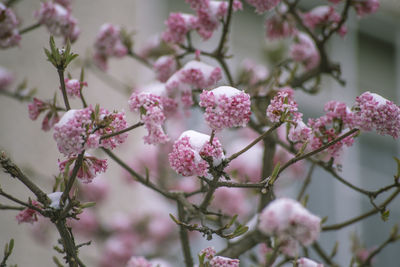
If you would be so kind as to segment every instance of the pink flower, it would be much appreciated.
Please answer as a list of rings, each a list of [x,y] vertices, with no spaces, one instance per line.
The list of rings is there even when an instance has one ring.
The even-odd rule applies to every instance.
[[[11,9],[6,7],[3,3],[0,3],[0,48],[7,48],[18,45],[21,39],[21,36],[19,35],[18,28],[19,22],[15,14]]]
[[[107,196],[109,192],[109,184],[105,181],[105,177],[102,176],[104,175],[99,175],[93,179],[91,183],[87,184],[81,184],[80,188],[80,192],[85,200],[94,202],[99,203],[103,201]]]
[[[236,188],[220,187],[215,191],[214,198],[212,202],[212,207],[230,216],[239,215],[239,216],[243,215],[248,214],[249,208],[246,204],[246,198],[245,191],[241,188]]]
[[[181,134],[178,140],[174,143],[172,152],[168,156],[169,162],[172,168],[178,173],[184,176],[204,176],[208,174],[207,170],[210,164],[203,158],[208,157],[212,160],[212,165],[216,166],[220,164],[224,158],[224,156],[221,144],[215,136],[211,145],[209,142],[210,140],[210,136],[194,131],[190,130]]]
[[[215,256],[216,252],[214,248],[215,247],[208,247],[200,251],[199,255],[203,255],[204,254],[206,259],[211,259]]]
[[[162,38],[165,42],[170,43],[175,43],[179,44],[184,42],[187,33],[191,30],[195,29],[197,26],[197,19],[194,15],[179,13],[171,13],[169,17],[165,23],[167,27],[166,31],[163,33]]]
[[[250,96],[242,91],[229,86],[221,86],[210,91],[203,90],[202,94],[200,96],[200,101],[199,105],[206,108],[205,113],[205,119],[211,128],[215,130],[220,130],[224,128],[239,127],[245,127],[250,119],[251,113],[251,109]]]
[[[297,201],[287,198],[281,198],[273,201],[260,213],[258,229],[267,235],[273,235],[286,245],[290,245],[292,248],[291,242],[294,240],[299,242],[305,246],[309,245],[318,239],[321,219],[318,217],[312,214],[299,203]]]
[[[353,108],[354,112],[354,116],[355,124],[360,128],[365,131],[370,131],[374,129],[380,134],[383,135],[387,134],[392,136],[394,138],[398,138],[400,133],[400,107],[390,101],[375,93],[366,92],[356,98],[356,102]]]
[[[162,56],[156,60],[156,61],[153,66],[153,68],[157,75],[157,79],[162,82],[166,82],[171,75],[175,72],[177,68],[177,64],[175,59],[173,56],[169,56],[165,55],[167,56]]]
[[[48,109],[48,104],[36,98],[33,98],[33,102],[28,105],[29,118],[32,120],[36,120],[40,114],[42,112]]]
[[[40,4],[41,6],[39,10],[35,12],[35,16],[38,20],[39,23],[45,25],[48,29],[51,34],[55,36],[63,36],[65,43],[67,39],[72,42],[76,41],[80,33],[80,31],[77,25],[77,21],[72,15],[70,10],[61,5],[57,3],[51,2],[45,2]]]
[[[265,21],[266,33],[267,36],[271,39],[276,39],[285,38],[293,35],[298,32],[295,26],[295,23],[291,17],[287,15],[283,16],[279,15],[274,15]]]
[[[33,102],[28,105],[28,108],[29,116],[31,120],[36,120],[41,113],[47,110],[49,110],[45,116],[42,122],[42,130],[47,131],[49,131],[59,120],[59,116],[57,110],[50,104],[36,98],[33,98]]]
[[[221,256],[216,256],[212,258],[209,263],[210,265],[210,267],[239,267],[239,265],[240,261],[237,259],[233,259]]]
[[[107,160],[101,160],[86,153],[83,159],[82,164],[78,171],[77,176],[83,183],[90,183],[98,174],[106,171],[107,167]],[[64,173],[64,171],[69,170],[69,173],[66,175],[71,175],[73,168],[72,163],[75,162],[77,157],[74,156],[62,162],[59,162],[59,168],[61,173]]]
[[[151,267],[153,266],[151,262],[147,261],[145,258],[141,257],[132,256],[128,262],[126,266],[127,267]]]
[[[131,257],[133,253],[133,249],[135,248],[136,239],[133,235],[128,233],[122,234],[115,234],[108,238],[105,243],[105,247],[102,256],[100,264],[101,267],[110,267],[125,266]]]
[[[323,267],[323,264],[320,264],[310,259],[303,257],[297,260],[297,266],[300,267]]]
[[[122,41],[121,30],[119,26],[114,25],[107,23],[101,26],[99,31],[96,37],[96,40],[94,46],[95,49],[94,60],[96,64],[100,69],[105,70],[107,69],[107,61],[109,57],[115,57],[120,58],[125,56],[128,52],[127,48]]]
[[[290,141],[295,142],[301,142],[303,143],[309,140],[312,132],[311,128],[310,128],[300,119],[295,122],[296,124],[291,126],[289,131],[288,138]]]
[[[38,220],[38,216],[37,218],[38,213],[36,210],[28,208],[25,208],[25,209],[19,212],[16,217],[18,224],[24,223],[28,223],[32,224]],[[30,203],[34,206],[38,208],[40,208],[40,206],[38,202],[34,200]]]
[[[118,135],[100,140],[101,136],[120,131],[126,128],[125,114],[122,112],[115,112],[111,113],[103,108],[98,108],[98,114],[96,114],[92,107],[88,107],[80,110],[70,110],[66,112],[58,123],[54,127],[54,132],[53,136],[57,143],[58,148],[60,152],[67,156],[77,155],[85,149],[92,148],[104,147],[108,149],[112,149],[125,141],[127,137],[127,133],[120,134]]]
[[[278,5],[281,0],[246,0],[248,3],[256,8],[256,12],[262,14],[260,13],[264,13],[266,11],[270,10],[276,6]]]
[[[295,42],[290,47],[290,54],[294,61],[300,62],[305,66],[306,70],[312,69],[318,66],[320,62],[320,57],[319,52],[316,47],[312,39],[305,33],[299,32],[295,38]]]
[[[9,87],[9,86],[14,80],[14,75],[6,69],[0,66],[0,91],[5,90]]]
[[[333,23],[338,23],[340,20],[340,16],[335,10],[332,6],[318,6],[303,15],[304,24],[308,27],[312,29],[313,29],[318,26],[328,26]]]
[[[75,79],[70,79],[66,78],[65,81],[65,86],[67,94],[71,97],[80,97],[80,90],[81,90],[83,86],[87,86],[87,83],[85,82],[80,82],[79,80]]]
[[[279,122],[280,120],[287,119],[291,117],[297,117],[298,115],[297,109],[297,104],[294,100],[294,92],[292,88],[288,87],[284,87],[279,90],[276,95],[271,101],[267,109],[266,113],[271,122]]]
[[[362,17],[366,15],[371,14],[376,12],[380,6],[380,4],[379,0],[356,0],[358,1],[354,1],[353,5],[357,12],[358,16]]]
[[[164,143],[170,140],[162,128],[162,124],[164,123],[165,119],[162,102],[160,97],[154,94],[145,92],[139,93],[134,92],[131,96],[128,103],[131,110],[135,112],[140,111],[141,115],[141,121],[144,122],[146,128],[148,132],[148,135],[144,137],[145,143],[150,144],[155,144]]]
[[[259,64],[258,64],[250,59],[245,59],[242,63],[241,78],[244,82],[249,84],[249,85],[253,86],[262,81],[268,78],[269,74],[269,71],[267,67],[263,65]]]

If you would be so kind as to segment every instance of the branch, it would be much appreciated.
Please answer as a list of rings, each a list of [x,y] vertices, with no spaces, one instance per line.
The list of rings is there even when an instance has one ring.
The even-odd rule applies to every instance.
[[[62,92],[64,103],[67,111],[71,109],[68,98],[66,91],[65,83],[64,78],[64,69],[57,68],[58,76],[59,74],[60,85]]]
[[[243,238],[236,242],[228,244],[228,246],[224,249],[222,251],[218,252],[218,255],[220,255],[231,258],[239,258],[240,255],[251,249],[259,243],[266,240],[268,236],[265,236],[260,232],[257,230],[253,230],[245,235]]]
[[[68,180],[68,182],[62,195],[60,201],[60,203],[65,203],[65,202],[69,195],[69,193],[74,183],[79,170],[81,167],[83,162],[85,151],[84,149],[78,156],[76,160],[75,161],[74,167],[70,176]]]
[[[190,244],[188,235],[187,231],[183,225],[180,225],[179,228],[180,228],[179,233],[182,248],[186,266],[188,267],[192,267],[193,265],[193,259],[191,253]],[[185,212],[182,206],[179,202],[177,202],[178,210],[178,216],[180,221],[184,221]]]
[[[338,224],[330,225],[322,227],[322,231],[328,231],[337,230],[345,227],[364,219],[375,214],[379,212],[387,206],[400,192],[400,188],[399,188],[391,195],[380,205],[365,213],[353,218]]]
[[[34,193],[37,198],[42,204],[46,205],[51,202],[50,201],[45,193],[25,175],[22,172],[6,155],[4,151],[1,151],[0,156],[0,163],[2,166],[5,172],[10,174],[13,178],[17,178],[20,181],[33,193]]]
[[[306,179],[305,179],[301,189],[298,194],[297,199],[299,201],[301,200],[307,188],[311,181],[312,175],[315,167],[315,163],[312,163],[312,164],[308,172]]]
[[[135,124],[120,131],[112,133],[102,136],[101,136],[100,140],[106,139],[112,137],[129,131],[139,127],[145,124],[143,122],[139,122]]]
[[[40,27],[41,25],[40,23],[36,23],[36,24],[31,25],[20,30],[19,29],[19,34],[21,35],[29,32],[35,29]]]

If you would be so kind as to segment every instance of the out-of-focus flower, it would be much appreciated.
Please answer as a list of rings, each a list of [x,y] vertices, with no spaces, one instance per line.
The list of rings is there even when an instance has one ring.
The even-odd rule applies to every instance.
[[[18,45],[21,39],[21,37],[17,28],[19,24],[19,22],[15,14],[11,9],[6,7],[3,3],[0,3],[0,48],[7,48]],[[0,83],[0,90],[1,88],[1,81]]]

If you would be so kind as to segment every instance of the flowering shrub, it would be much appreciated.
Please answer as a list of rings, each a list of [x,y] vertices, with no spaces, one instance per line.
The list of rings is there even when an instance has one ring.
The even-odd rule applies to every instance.
[[[0,49],[23,45],[24,34],[44,26],[51,36],[44,55],[57,72],[59,84],[54,84],[53,98],[40,98],[23,83],[13,88],[13,82],[18,75],[0,67],[0,95],[28,102],[27,117],[34,121],[44,114],[41,129],[50,132],[60,154],[54,162],[58,168],[51,190],[42,188],[2,151],[0,155],[0,164],[4,170],[31,191],[32,197],[17,197],[0,187],[0,196],[14,204],[0,205],[1,209],[18,211],[15,218],[18,224],[31,223],[33,236],[42,242],[51,239],[47,234],[52,229],[57,231],[59,241],[51,240],[56,252],[62,254],[52,257],[57,266],[86,266],[84,252],[90,242],[78,243],[80,239],[93,242],[99,251],[93,264],[102,267],[157,267],[178,266],[227,267],[250,266],[337,266],[343,259],[336,255],[337,245],[330,254],[318,241],[325,231],[337,231],[379,213],[384,221],[389,217],[388,205],[400,194],[400,160],[395,157],[398,167],[393,183],[367,190],[356,185],[341,173],[341,157],[365,131],[398,139],[400,132],[400,106],[376,93],[366,92],[355,98],[352,106],[340,101],[328,101],[324,107],[325,115],[306,118],[296,99],[300,93],[314,94],[323,77],[330,76],[341,82],[340,64],[328,54],[327,45],[334,34],[344,37],[347,32],[346,21],[353,11],[361,18],[378,10],[380,0],[330,0],[305,10],[298,0],[251,0],[241,1],[185,0],[190,13],[172,12],[165,19],[165,28],[141,50],[136,47],[133,36],[125,27],[107,22],[100,26],[88,59],[77,61],[72,43],[81,37],[78,20],[73,16],[73,3],[69,0],[50,0],[42,2],[33,15],[36,21],[34,25],[23,27],[15,11],[16,0],[0,3]],[[284,40],[289,46],[280,63],[260,64],[250,59],[244,60],[237,76],[233,74],[230,47],[230,28],[238,13],[248,9],[265,16],[266,40]],[[91,85],[85,76],[85,71],[101,73],[102,77],[109,77],[109,60],[131,58],[154,72],[154,82],[130,88],[125,104],[131,112],[108,110],[87,97]],[[315,167],[324,170],[355,194],[359,193],[371,202],[371,210],[334,223],[323,217],[331,212],[314,210],[318,203],[308,204],[314,199],[306,193]],[[133,194],[127,197],[130,211],[101,214],[102,205],[115,196],[110,192],[108,168],[112,164],[121,168],[128,188],[142,185],[160,196],[154,201],[150,194],[141,199]],[[353,237],[351,266],[371,266],[373,259],[388,245],[397,241],[400,237],[395,225],[389,237],[374,248],[367,248]],[[1,266],[5,266],[14,246],[13,239],[6,246]],[[128,135],[144,141],[142,148],[127,146]],[[112,149],[123,147],[133,158],[123,159]],[[158,211],[141,209],[141,203],[155,201]],[[212,49],[203,49],[203,42],[216,46]],[[76,65],[81,68],[79,79],[74,74]],[[205,239],[218,249],[205,245]],[[194,258],[195,248],[202,249]],[[136,130],[143,126],[146,134]],[[130,126],[129,120],[138,120]],[[40,173],[47,171],[44,165]],[[295,193],[300,182],[302,187]]]

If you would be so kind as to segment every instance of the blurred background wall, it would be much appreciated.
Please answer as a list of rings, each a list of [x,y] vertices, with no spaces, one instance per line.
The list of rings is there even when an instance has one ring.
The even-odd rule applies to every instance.
[[[351,105],[357,95],[365,91],[376,92],[398,104],[400,103],[400,2],[396,0],[382,0],[380,12],[361,20],[352,15],[348,23],[349,32],[345,38],[334,37],[329,47],[334,60],[342,63],[343,76],[347,82],[343,88],[330,78],[324,79],[319,96],[309,96],[297,91],[296,96],[306,117],[322,116],[324,103],[330,100],[339,100]],[[190,11],[184,0],[120,0],[116,1],[98,0],[74,1],[73,14],[79,21],[81,36],[73,46],[73,51],[79,54],[81,61],[89,54],[99,28],[105,22],[122,25],[134,32],[135,47],[140,47],[144,41],[164,29],[163,22],[171,11]],[[59,154],[51,132],[44,133],[40,128],[40,121],[33,122],[29,119],[27,105],[5,97],[0,97],[0,148],[5,150],[13,160],[27,171],[43,189],[51,190],[52,175],[57,174]],[[354,184],[373,190],[391,182],[396,166],[392,156],[400,155],[399,141],[373,134],[364,134],[344,156],[342,174]],[[38,98],[49,98],[58,88],[58,79],[55,69],[45,59],[42,47],[48,47],[48,33],[44,27],[23,36],[20,47],[0,51],[0,64],[16,74],[18,83],[27,78],[29,86],[38,88]],[[130,58],[110,61],[109,73],[120,82],[116,89],[104,81],[104,74],[87,70],[87,100],[109,109],[128,110],[126,89],[152,81],[154,75]],[[311,211],[322,216],[329,215],[328,223],[339,222],[371,208],[366,197],[358,196],[321,170],[314,176],[309,203]],[[229,62],[234,73],[244,58],[255,58],[259,63],[268,64],[267,57],[282,44],[264,40],[263,16],[255,15],[252,9],[246,8],[244,12],[237,13],[234,17],[231,41],[234,58]],[[12,237],[16,242],[16,249],[9,262],[22,266],[52,266],[50,247],[39,246],[29,237],[29,225],[17,225],[14,217],[15,212],[1,210],[0,223],[0,247]],[[379,216],[374,216],[339,233],[322,234],[322,245],[329,245],[333,239],[340,241],[340,262],[346,262],[350,259],[349,244],[350,234],[355,231],[369,247],[382,242],[389,234],[390,226],[400,222],[400,200],[390,206],[391,213],[385,229],[378,229]],[[130,209],[130,204],[149,193],[125,188],[114,176],[121,174],[117,166],[111,164],[107,176],[112,183],[112,195],[119,197],[107,204],[108,211]],[[40,7],[40,0],[31,0],[18,3],[15,10],[25,26],[34,23],[33,12]],[[1,187],[25,200],[29,195],[29,191],[1,171],[0,181]],[[377,259],[378,266],[395,266],[392,259],[397,258],[400,245],[396,244],[386,248]],[[132,134],[129,143],[118,150],[118,154],[128,158],[135,151],[136,141]],[[90,263],[95,261],[94,246],[86,256]],[[140,202],[139,208],[155,207],[154,203]],[[322,1],[302,1],[307,8]],[[68,70],[77,77],[79,69],[73,67]],[[134,122],[138,119],[128,113],[128,122]],[[212,40],[204,46],[209,48],[216,40]],[[0,203],[8,203],[1,198]]]

